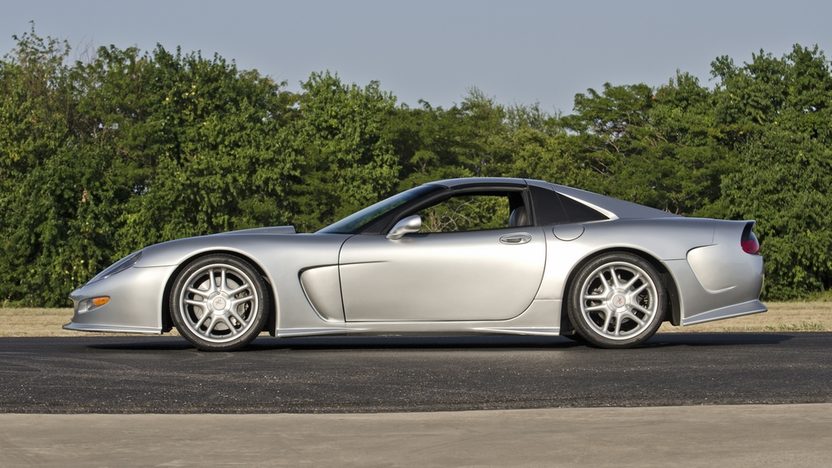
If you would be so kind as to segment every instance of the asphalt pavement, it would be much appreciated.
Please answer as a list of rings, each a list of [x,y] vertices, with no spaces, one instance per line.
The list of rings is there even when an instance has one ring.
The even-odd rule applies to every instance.
[[[643,347],[630,350],[602,350],[576,344],[564,338],[505,336],[260,338],[246,351],[231,353],[197,352],[180,337],[120,337],[0,338],[0,413],[294,413],[426,411],[568,407],[633,407],[686,405],[800,403],[832,402],[832,333],[753,333],[679,334],[659,334]]]

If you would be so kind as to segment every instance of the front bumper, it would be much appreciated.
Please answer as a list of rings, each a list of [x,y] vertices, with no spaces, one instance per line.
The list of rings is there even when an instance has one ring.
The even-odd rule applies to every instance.
[[[163,329],[162,312],[166,282],[177,266],[147,267],[134,267],[97,282],[87,284],[73,291],[70,296],[74,304],[74,313],[71,321],[62,327],[67,330],[101,332],[119,332],[161,334]],[[83,300],[98,296],[109,296],[110,300],[107,304],[87,311],[79,310],[79,303]]]

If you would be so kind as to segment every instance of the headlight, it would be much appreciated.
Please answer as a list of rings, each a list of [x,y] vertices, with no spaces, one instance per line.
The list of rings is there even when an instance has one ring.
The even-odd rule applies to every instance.
[[[92,278],[87,284],[90,284],[107,278],[123,271],[131,267],[138,262],[142,255],[141,250],[119,260]]]

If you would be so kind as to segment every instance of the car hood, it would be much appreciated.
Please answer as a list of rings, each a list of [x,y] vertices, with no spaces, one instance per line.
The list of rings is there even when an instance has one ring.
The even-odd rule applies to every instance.
[[[289,236],[294,238],[296,234],[295,228],[291,226],[276,226],[249,229],[178,239],[148,246],[142,249],[142,258],[136,263],[137,267],[167,266],[179,264],[183,259],[198,253],[217,249],[235,252],[244,253],[251,240],[257,238]]]
[[[296,232],[294,226],[289,225],[285,226],[277,226],[253,228],[214,234],[210,236],[231,236],[236,235],[259,234],[278,234],[282,235],[289,234],[295,234]]]

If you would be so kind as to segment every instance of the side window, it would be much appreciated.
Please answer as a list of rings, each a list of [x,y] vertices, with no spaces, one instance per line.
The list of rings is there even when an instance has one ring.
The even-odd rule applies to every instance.
[[[422,227],[420,232],[427,233],[437,233],[486,230],[493,229],[507,228],[511,226],[510,222],[512,207],[523,206],[522,197],[519,192],[507,193],[489,193],[479,194],[464,194],[445,199],[439,203],[423,209],[419,213],[422,218]]]

